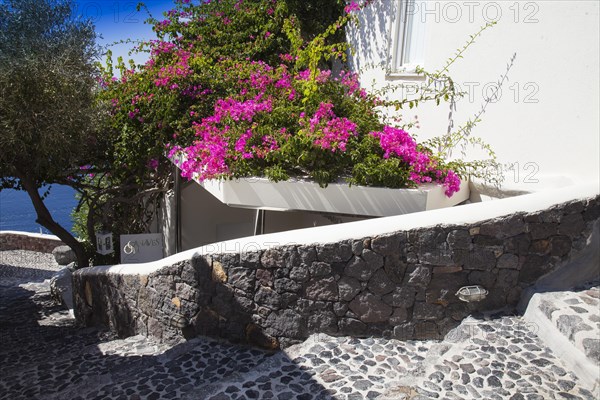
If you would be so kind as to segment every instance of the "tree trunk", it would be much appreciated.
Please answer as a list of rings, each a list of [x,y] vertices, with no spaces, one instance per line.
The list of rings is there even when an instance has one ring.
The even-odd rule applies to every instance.
[[[37,215],[36,222],[46,228],[60,239],[64,243],[72,249],[76,255],[78,268],[84,268],[89,266],[89,261],[82,243],[81,243],[63,227],[54,221],[50,213],[38,192],[38,186],[34,181],[20,173],[16,173],[18,179],[19,179],[22,186],[28,194],[32,202]]]

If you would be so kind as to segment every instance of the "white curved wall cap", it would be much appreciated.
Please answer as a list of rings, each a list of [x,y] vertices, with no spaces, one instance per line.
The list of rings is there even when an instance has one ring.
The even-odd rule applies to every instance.
[[[57,236],[49,234],[43,234],[30,232],[18,231],[4,230],[0,230],[0,235],[3,234],[13,234],[31,237],[47,239],[60,240]]]
[[[191,259],[195,254],[235,253],[241,251],[250,251],[294,244],[304,245],[320,243],[333,243],[348,239],[377,236],[400,231],[444,225],[459,225],[475,223],[520,212],[529,213],[544,210],[558,204],[580,199],[592,198],[600,194],[600,183],[588,183],[563,188],[503,199],[404,215],[372,219],[354,222],[247,237],[207,245],[176,254],[160,260],[143,264],[125,264],[113,266],[100,266],[82,270],[82,274],[94,274],[102,271],[110,273],[127,274],[147,274],[178,262]]]

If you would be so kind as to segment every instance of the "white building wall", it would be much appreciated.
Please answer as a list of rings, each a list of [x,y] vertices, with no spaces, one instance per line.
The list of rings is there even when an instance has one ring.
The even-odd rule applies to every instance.
[[[517,163],[514,170],[505,170],[505,186],[515,186],[535,191],[544,187],[591,180],[598,183],[600,170],[599,113],[599,1],[425,1],[417,0],[414,10],[425,23],[424,68],[433,71],[442,67],[448,58],[488,21],[497,20],[497,24],[486,31],[450,70],[451,75],[468,95],[459,102],[454,117],[455,125],[460,125],[475,113],[483,102],[483,89],[495,83],[515,52],[516,58],[507,82],[503,85],[500,100],[488,106],[482,122],[472,131],[491,145],[502,163]],[[362,85],[369,90],[380,88],[391,83],[421,82],[413,76],[387,76],[385,70],[392,29],[394,0],[376,1],[359,13],[361,25],[347,29],[348,40],[356,47],[356,56],[350,60],[351,67],[360,72]],[[418,116],[421,128],[410,131],[421,140],[445,134],[448,124],[448,104],[443,102],[440,106],[430,105],[404,112],[404,120]]]

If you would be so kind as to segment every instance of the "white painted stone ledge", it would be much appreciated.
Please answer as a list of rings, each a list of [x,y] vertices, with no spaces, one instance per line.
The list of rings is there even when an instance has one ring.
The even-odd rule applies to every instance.
[[[157,261],[141,264],[124,264],[112,266],[98,266],[78,271],[81,275],[94,275],[103,273],[135,275],[146,275],[170,265],[193,258],[194,255],[206,255],[222,253],[232,253],[256,251],[284,245],[307,245],[319,243],[336,243],[344,240],[378,236],[400,231],[431,227],[438,225],[466,225],[518,213],[531,213],[544,210],[556,205],[571,201],[592,198],[600,194],[600,183],[594,182],[564,187],[508,198],[397,216],[378,218],[341,224],[295,230],[257,236],[246,237],[207,245],[179,253]]]
[[[56,236],[51,234],[43,234],[30,232],[20,231],[4,230],[0,230],[0,235],[5,234],[11,234],[30,237],[44,239],[56,240],[60,240],[61,239]]]

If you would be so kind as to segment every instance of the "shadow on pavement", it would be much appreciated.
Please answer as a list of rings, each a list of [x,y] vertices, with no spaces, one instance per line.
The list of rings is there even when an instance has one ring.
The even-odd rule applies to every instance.
[[[155,343],[140,336],[119,340],[111,333],[93,328],[80,328],[75,326],[67,311],[52,302],[47,285],[34,283],[17,286],[3,282],[0,287],[0,399],[244,399],[248,398],[301,399],[332,399],[330,393],[312,378],[315,373],[296,365],[282,352],[275,353],[203,338],[197,338],[172,347]]]

